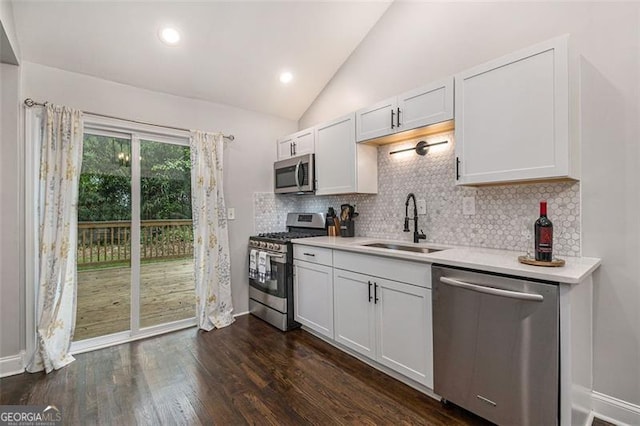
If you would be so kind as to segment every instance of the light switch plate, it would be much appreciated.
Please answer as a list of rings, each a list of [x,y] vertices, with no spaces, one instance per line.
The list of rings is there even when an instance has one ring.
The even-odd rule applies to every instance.
[[[426,210],[426,200],[422,199],[418,199],[420,200],[417,200],[417,204],[418,214],[421,215],[426,215],[427,211]]]
[[[465,196],[467,197],[463,197],[463,201],[462,205],[463,215],[475,215],[475,196]]]
[[[227,219],[230,220],[235,220],[235,208],[227,208]]]

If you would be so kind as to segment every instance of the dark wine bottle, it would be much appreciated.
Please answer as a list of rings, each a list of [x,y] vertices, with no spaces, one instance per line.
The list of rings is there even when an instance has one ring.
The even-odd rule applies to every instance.
[[[547,217],[547,201],[540,201],[540,216],[535,223],[534,227],[535,239],[535,259],[538,261],[552,261],[553,231],[553,224]]]

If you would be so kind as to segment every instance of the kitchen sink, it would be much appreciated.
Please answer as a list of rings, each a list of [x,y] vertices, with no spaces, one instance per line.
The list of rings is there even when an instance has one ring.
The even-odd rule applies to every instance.
[[[412,246],[408,246],[391,243],[371,243],[367,244],[363,244],[364,247],[381,248],[392,250],[406,251],[410,252],[421,253],[431,253],[441,251],[441,249],[435,249],[424,247]]]

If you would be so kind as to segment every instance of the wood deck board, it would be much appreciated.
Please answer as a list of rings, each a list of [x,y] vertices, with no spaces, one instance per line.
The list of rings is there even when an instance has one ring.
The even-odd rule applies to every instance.
[[[74,340],[80,340],[128,330],[130,329],[131,267],[115,267],[111,268],[78,271],[78,289],[76,321]],[[141,289],[140,294],[141,304],[140,315],[141,327],[145,327],[188,318],[195,316],[195,294],[193,278],[193,259],[181,259],[141,265]]]

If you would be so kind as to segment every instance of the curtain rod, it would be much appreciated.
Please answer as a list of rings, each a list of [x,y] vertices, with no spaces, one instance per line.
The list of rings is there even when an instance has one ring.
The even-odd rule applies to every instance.
[[[86,111],[83,111],[84,113],[105,118],[107,118],[119,120],[145,125],[176,130],[188,132],[192,132],[188,129],[171,126],[164,125],[160,125],[148,122],[129,119],[103,114]],[[31,98],[26,98],[24,101],[25,106],[29,107],[38,106],[46,106],[49,102],[40,103],[35,101]],[[230,141],[234,141],[235,137],[234,135],[224,135],[222,136]]]

